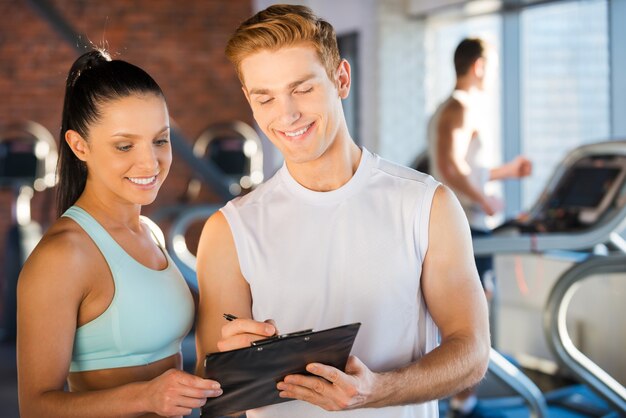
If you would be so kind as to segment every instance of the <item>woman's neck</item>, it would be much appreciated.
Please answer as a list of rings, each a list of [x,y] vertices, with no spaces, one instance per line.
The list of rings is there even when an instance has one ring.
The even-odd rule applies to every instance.
[[[75,204],[88,212],[106,228],[123,228],[138,232],[142,230],[139,217],[141,213],[141,206],[126,202],[121,202],[109,197],[104,193],[98,193],[86,184],[85,189]]]

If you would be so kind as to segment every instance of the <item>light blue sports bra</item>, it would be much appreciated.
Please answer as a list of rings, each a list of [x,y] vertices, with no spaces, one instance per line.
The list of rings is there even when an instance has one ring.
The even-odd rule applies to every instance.
[[[194,302],[190,291],[182,275],[164,249],[168,264],[164,270],[158,271],[144,266],[130,256],[91,215],[77,206],[73,206],[62,215],[71,218],[80,225],[91,238],[104,256],[112,275],[115,287],[114,296],[109,306],[100,316],[76,329],[70,372],[75,372],[132,366],[145,365],[180,352],[182,340],[190,330],[194,320]]]

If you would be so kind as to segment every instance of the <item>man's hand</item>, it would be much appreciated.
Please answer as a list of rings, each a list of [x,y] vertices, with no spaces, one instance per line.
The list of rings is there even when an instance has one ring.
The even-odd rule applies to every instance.
[[[532,164],[530,160],[523,156],[518,156],[507,164],[510,170],[510,177],[516,178],[520,178],[529,176],[532,172]]]
[[[260,322],[250,319],[235,319],[222,327],[222,333],[220,341],[217,342],[218,349],[221,351],[226,351],[250,346],[252,342],[270,337],[276,334],[277,330],[271,319],[264,322]]]
[[[532,162],[522,155],[516,157],[512,160],[500,166],[494,168],[490,170],[490,180],[500,180],[526,177],[532,174]]]
[[[318,406],[329,411],[334,411],[358,408],[374,402],[375,390],[380,376],[371,371],[356,357],[350,356],[347,362],[345,373],[333,367],[316,363],[307,364],[307,371],[315,376],[295,375],[287,375],[283,381],[278,383],[279,396],[283,398],[290,398],[302,400]]]
[[[483,202],[481,202],[481,208],[488,216],[492,216],[504,209],[504,204],[502,200],[494,196],[488,195],[490,196],[486,196]]]

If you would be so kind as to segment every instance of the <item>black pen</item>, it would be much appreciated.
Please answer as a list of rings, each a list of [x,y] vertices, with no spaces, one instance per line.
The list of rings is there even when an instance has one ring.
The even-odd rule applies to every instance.
[[[231,314],[225,313],[224,312],[223,317],[228,321],[232,321],[239,318]]]

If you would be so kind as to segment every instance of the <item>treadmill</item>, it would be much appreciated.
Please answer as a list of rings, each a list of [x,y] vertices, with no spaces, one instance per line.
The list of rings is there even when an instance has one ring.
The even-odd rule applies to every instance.
[[[493,237],[473,239],[474,251],[476,255],[483,255],[509,253],[541,253],[551,250],[588,250],[599,244],[605,244],[626,253],[626,242],[619,234],[626,226],[626,141],[611,141],[581,146],[570,152],[556,169],[543,192],[526,217],[509,221],[495,229]]]
[[[511,374],[501,380],[524,398],[530,410],[523,415],[524,407],[511,398],[479,400],[479,405],[497,412],[502,416],[535,416],[580,417],[592,416],[613,417],[626,416],[626,392],[623,386],[575,348],[565,326],[565,315],[576,282],[589,275],[610,272],[626,272],[626,241],[620,234],[626,226],[626,141],[610,141],[581,146],[570,152],[556,169],[540,197],[525,217],[509,221],[494,230],[493,236],[473,239],[475,255],[520,254],[544,254],[553,251],[574,251],[584,255],[560,277],[554,286],[544,311],[544,327],[549,346],[560,364],[580,381],[579,385],[541,394],[536,386],[522,379],[514,385],[515,376]],[[593,249],[600,244],[608,250],[609,256],[593,256]],[[489,371],[502,367],[497,365],[498,355],[493,348]]]

